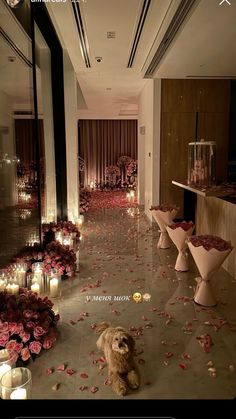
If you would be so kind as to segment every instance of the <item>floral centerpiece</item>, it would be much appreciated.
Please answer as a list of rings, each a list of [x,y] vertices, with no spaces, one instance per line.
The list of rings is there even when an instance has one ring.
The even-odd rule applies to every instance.
[[[133,160],[130,156],[127,156],[123,155],[125,156],[121,156],[118,158],[117,165],[118,166],[123,166],[127,167]]]
[[[75,273],[76,256],[75,252],[67,246],[62,245],[58,242],[52,242],[47,245],[43,256],[44,272],[50,276],[51,270],[56,270],[59,275],[71,277]]]
[[[43,349],[47,350],[51,348],[55,342],[57,337],[57,323],[60,317],[53,312],[53,303],[46,297],[42,299],[34,293],[21,287],[19,295],[11,295],[4,292],[0,292],[0,349],[6,348],[10,353],[15,352],[16,358],[24,362],[29,360],[30,358],[34,359]]]
[[[77,227],[73,222],[69,221],[61,221],[57,222],[45,223],[42,225],[43,232],[44,234],[50,230],[51,230],[55,233],[56,232],[60,232],[65,236],[69,236],[67,235],[73,234],[78,238],[80,237],[80,233]]]
[[[105,168],[105,175],[107,179],[109,179],[114,185],[116,182],[116,178],[120,176],[120,171],[119,167],[114,165],[110,165]]]
[[[137,160],[133,160],[128,164],[127,169],[127,176],[136,176],[137,174],[138,163]]]

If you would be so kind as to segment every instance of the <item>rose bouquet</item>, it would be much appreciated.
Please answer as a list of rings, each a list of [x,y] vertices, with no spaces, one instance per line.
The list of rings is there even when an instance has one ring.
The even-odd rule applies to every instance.
[[[232,247],[231,243],[219,237],[210,235],[201,235],[197,236],[192,236],[188,238],[188,246],[191,252],[200,273],[201,277],[196,278],[197,284],[196,293],[195,291],[194,301],[199,304],[206,306],[212,306],[216,305],[216,301],[211,288],[210,279],[214,272],[218,270],[226,258],[230,253],[232,251]]]
[[[180,271],[186,271],[189,269],[188,266],[188,255],[186,251],[186,239],[190,236],[192,235],[194,228],[194,224],[191,222],[187,222],[183,221],[183,222],[174,223],[166,227],[168,233],[171,239],[179,251],[175,266],[175,270]]]
[[[123,166],[127,167],[133,160],[130,156],[127,156],[123,155],[125,156],[120,156],[117,162],[117,166]]]
[[[120,176],[120,171],[119,167],[114,165],[110,165],[105,168],[105,173],[106,177],[107,177],[118,176],[116,177]]]
[[[44,272],[49,275],[52,270],[56,270],[59,275],[66,276],[71,276],[75,273],[76,256],[75,252],[69,248],[69,246],[62,245],[58,242],[52,242],[47,245],[43,256]]]
[[[32,356],[32,360],[40,353],[42,349],[50,349],[56,341],[57,335],[57,323],[59,320],[59,314],[55,315],[53,308],[53,303],[46,297],[42,299],[34,293],[21,287],[19,295],[11,295],[4,292],[0,292],[0,349],[6,348],[10,353],[14,353],[16,357],[24,362],[28,361]]]
[[[46,223],[42,225],[43,232],[44,234],[50,230],[51,230],[55,233],[56,232],[60,232],[65,236],[67,236],[71,234],[74,234],[76,238],[79,238],[80,237],[80,233],[76,225],[70,221],[58,221],[60,222],[55,223],[57,222]]]
[[[175,205],[165,204],[161,204],[163,205],[151,206],[150,211],[154,212],[153,213],[153,216],[155,219],[160,228],[160,237],[158,242],[157,247],[162,249],[166,249],[170,247],[170,241],[166,230],[166,226],[171,225],[173,220],[179,209],[180,208]]]

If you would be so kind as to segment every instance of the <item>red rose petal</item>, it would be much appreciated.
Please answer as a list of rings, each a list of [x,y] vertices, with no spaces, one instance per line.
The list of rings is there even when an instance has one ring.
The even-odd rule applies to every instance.
[[[90,390],[92,393],[96,393],[99,389],[98,387],[94,386],[93,387],[92,386]]]
[[[80,386],[79,389],[80,391],[84,391],[88,389],[88,386]]]
[[[182,363],[178,365],[180,366],[179,367],[183,370],[187,370],[187,365],[183,363]]]
[[[104,382],[105,387],[106,386],[110,386],[111,385],[111,381],[107,378]]]
[[[52,368],[48,368],[46,371],[47,374],[50,375],[54,372],[54,369]]]
[[[70,376],[74,374],[75,372],[75,370],[69,368],[69,369],[66,370],[66,374]]]
[[[81,378],[86,379],[88,378],[88,374],[86,373],[81,373],[80,376]]]
[[[170,358],[175,354],[172,352],[166,352],[165,355],[166,358]]]

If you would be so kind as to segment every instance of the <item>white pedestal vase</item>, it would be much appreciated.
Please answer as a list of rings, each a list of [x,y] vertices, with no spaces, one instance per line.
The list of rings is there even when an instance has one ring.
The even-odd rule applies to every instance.
[[[189,270],[188,258],[188,254],[186,251],[187,246],[186,241],[186,239],[192,235],[194,228],[194,224],[192,223],[181,222],[181,223],[172,224],[171,226],[167,226],[166,228],[169,235],[171,239],[177,248],[179,253],[178,254],[175,266],[175,270],[178,271],[184,272]]]
[[[173,207],[161,205],[156,207],[151,207],[152,214],[155,220],[159,226],[160,228],[160,237],[158,242],[157,247],[161,249],[166,249],[170,247],[171,243],[168,234],[166,230],[166,226],[170,225],[175,217],[177,213],[179,208],[173,206]]]
[[[218,270],[226,258],[230,253],[232,251],[232,247],[230,243],[226,241],[215,236],[209,236],[194,236],[188,239],[188,246],[194,259],[198,269],[201,277],[196,278],[197,285],[194,297],[194,301],[198,304],[209,307],[215,306],[217,303],[211,286],[210,279],[214,273]],[[212,247],[214,246],[218,248]]]

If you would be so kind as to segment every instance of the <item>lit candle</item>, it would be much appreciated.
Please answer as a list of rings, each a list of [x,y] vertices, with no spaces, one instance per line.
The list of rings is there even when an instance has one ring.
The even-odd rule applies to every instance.
[[[17,271],[17,277],[19,285],[23,287],[24,285],[25,287],[25,275],[26,273],[24,269],[22,267],[21,269]]]
[[[131,193],[127,193],[126,196],[127,200],[130,202],[131,195],[129,194]]]
[[[26,389],[21,388],[14,390],[10,395],[10,399],[14,400],[21,399],[27,399],[27,394]]]
[[[11,370],[11,366],[7,364],[4,364],[0,366],[0,382],[2,377],[5,373],[6,373]]]
[[[6,289],[7,293],[10,294],[12,293],[12,285],[11,284],[7,284]]]
[[[13,283],[11,287],[11,293],[16,295],[19,294],[19,286],[20,285]]]
[[[0,291],[4,291],[6,287],[6,285],[5,280],[0,279]]]
[[[58,293],[58,291],[59,283],[57,278],[52,278],[50,281],[50,296],[53,297],[57,297]]]
[[[38,283],[34,283],[31,287],[31,291],[32,291],[39,294],[40,290],[40,285]]]
[[[35,282],[39,282],[40,284],[42,277],[42,270],[38,267],[37,267],[34,272],[34,276],[33,279]]]

